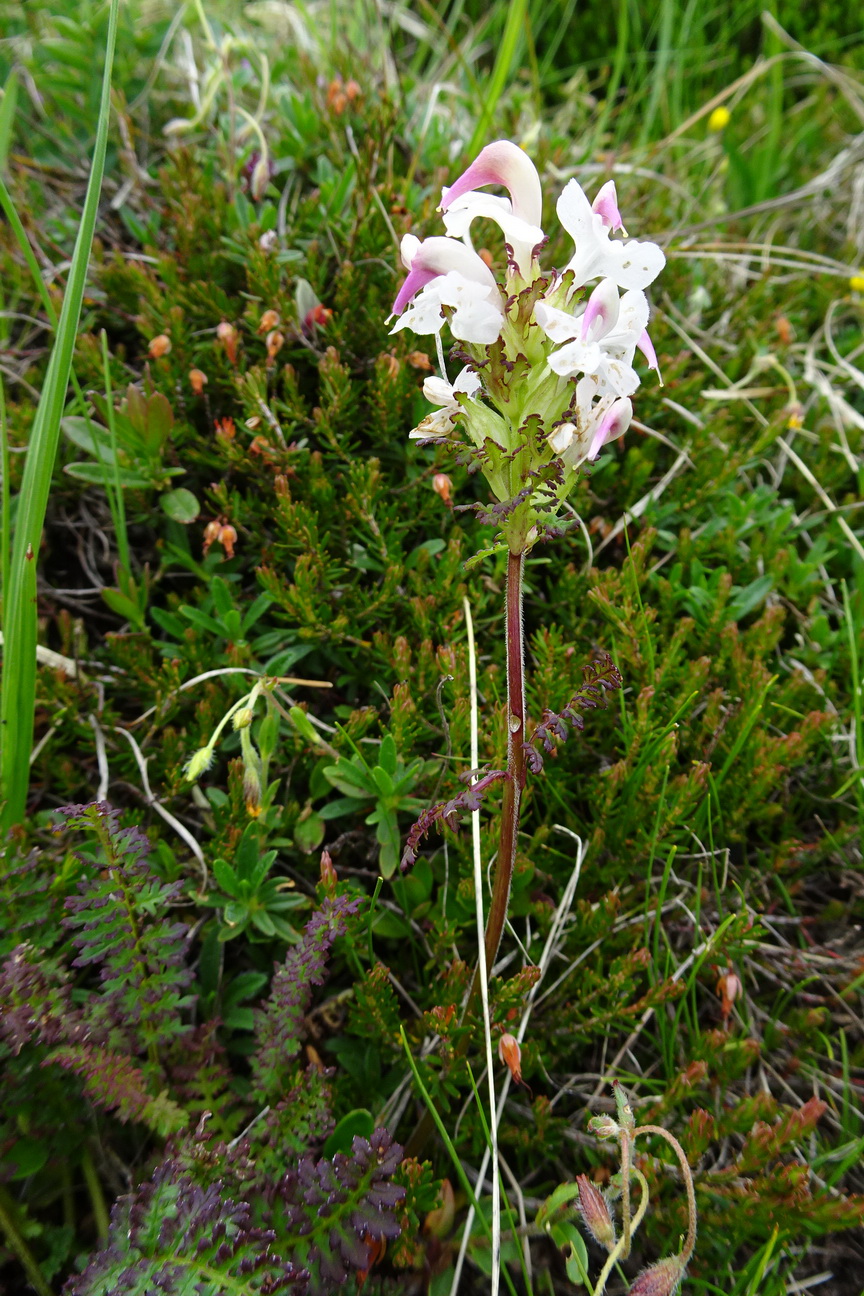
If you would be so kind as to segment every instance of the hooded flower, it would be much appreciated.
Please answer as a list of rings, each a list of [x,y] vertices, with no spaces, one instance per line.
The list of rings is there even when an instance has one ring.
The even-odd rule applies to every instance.
[[[645,354],[650,367],[657,368],[656,354],[647,333],[649,306],[645,294],[639,290],[631,290],[620,296],[612,279],[603,279],[574,315],[539,301],[535,309],[536,321],[553,342],[566,344],[549,356],[549,367],[562,377],[580,374],[595,374],[604,386],[619,396],[631,395],[639,385],[639,378],[632,366],[637,348]]]
[[[515,266],[525,279],[529,277],[535,248],[546,240],[540,225],[542,214],[542,191],[537,170],[522,149],[508,141],[499,141],[484,148],[476,159],[451,187],[443,189],[441,208],[447,233],[455,237],[466,237],[472,220],[479,216],[491,219],[501,227],[507,245],[512,249]],[[480,193],[476,190],[491,184],[502,186],[508,190],[509,199]]]
[[[408,273],[394,302],[395,331],[406,327],[438,338],[440,376],[427,378],[423,392],[434,407],[410,435],[416,439],[442,437],[460,444],[464,463],[484,474],[496,502],[478,507],[484,520],[499,520],[505,541],[514,553],[524,551],[539,537],[561,530],[560,511],[582,463],[596,459],[602,448],[625,433],[634,414],[631,398],[638,387],[637,352],[656,370],[657,358],[648,335],[649,305],[644,291],[666,263],[659,246],[627,238],[613,181],[605,182],[591,203],[576,181],[568,182],[556,205],[559,218],[576,247],[563,272],[542,268],[539,259],[546,241],[541,225],[542,193],[538,172],[521,148],[507,140],[488,145],[450,187],[443,188],[441,207],[447,237],[403,238],[402,259]],[[470,245],[471,223],[480,217],[499,225],[509,254],[502,284]],[[440,335],[446,321],[466,366],[452,384],[448,381]],[[508,196],[486,192],[489,186],[499,186]]]
[[[576,181],[571,179],[565,187],[558,201],[556,210],[561,224],[574,240],[577,249],[565,269],[573,271],[575,285],[580,286],[600,277],[608,278],[624,289],[644,289],[655,279],[665,265],[665,257],[658,245],[648,242],[612,240],[610,236],[617,228],[623,231],[614,182],[609,182],[600,189],[592,205]]]
[[[485,346],[496,340],[500,332],[503,315],[499,290],[492,273],[481,258],[459,241],[441,237],[433,237],[422,241],[407,233],[401,243],[402,262],[409,272],[394,302],[393,314],[400,316],[392,331],[408,328],[418,334],[439,333],[445,322],[444,306],[454,308],[449,322],[453,337]]]

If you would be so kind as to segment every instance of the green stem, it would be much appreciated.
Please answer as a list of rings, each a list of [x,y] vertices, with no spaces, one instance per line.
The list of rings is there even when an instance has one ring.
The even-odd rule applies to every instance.
[[[613,1268],[624,1255],[625,1238],[623,1234],[609,1255],[599,1275],[594,1288],[593,1296],[602,1296],[607,1282]],[[631,1167],[630,1172],[639,1182],[641,1195],[639,1206],[635,1215],[632,1220],[629,1232],[636,1232],[646,1212],[649,1201],[649,1191],[647,1181],[641,1172]]]
[[[622,1224],[621,1255],[623,1259],[629,1256],[631,1248],[631,1210],[630,1187],[631,1161],[631,1136],[629,1130],[625,1129],[622,1131],[621,1146],[622,1205]]]
[[[16,1255],[26,1274],[29,1283],[40,1296],[53,1296],[52,1290],[45,1278],[38,1263],[16,1225],[14,1217],[14,1204],[5,1187],[0,1186],[0,1227],[10,1250]]]
[[[90,1199],[98,1235],[102,1243],[107,1241],[109,1230],[109,1215],[101,1184],[89,1151],[85,1148],[82,1154],[81,1163],[82,1170]]]

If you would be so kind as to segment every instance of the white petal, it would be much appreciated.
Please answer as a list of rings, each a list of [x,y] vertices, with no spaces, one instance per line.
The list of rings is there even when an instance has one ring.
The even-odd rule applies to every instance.
[[[548,305],[542,300],[535,303],[534,316],[537,323],[551,340],[555,342],[564,342],[577,336],[579,332],[579,324],[577,319],[570,313]]]

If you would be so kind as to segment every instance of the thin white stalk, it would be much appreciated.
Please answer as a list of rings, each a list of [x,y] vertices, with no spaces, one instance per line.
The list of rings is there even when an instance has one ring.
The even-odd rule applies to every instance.
[[[550,965],[556,945],[573,903],[578,885],[585,856],[585,847],[581,839],[570,830],[556,826],[577,842],[577,854],[575,864],[554,918],[538,964],[540,976],[529,992],[525,1008],[516,1035],[517,1042],[521,1045],[525,1037],[537,995]],[[474,1217],[473,1207],[469,1207],[456,1264],[450,1296],[455,1296],[461,1274]],[[504,1079],[494,1120],[494,1128],[497,1132],[509,1092],[511,1077],[508,1071]],[[477,1174],[477,1195],[481,1193],[489,1162],[490,1152],[486,1148]],[[472,753],[472,768],[476,767],[475,757]],[[469,653],[472,642],[469,634]]]
[[[480,1189],[490,1154],[492,1158],[492,1248],[491,1296],[498,1296],[500,1279],[501,1227],[500,1177],[497,1140],[499,1116],[496,1101],[487,969],[485,953],[485,919],[483,903],[483,877],[479,809],[471,815],[476,917],[478,940],[478,972],[481,995],[489,1100],[489,1125],[491,1148],[487,1148],[478,1183]],[[467,634],[469,670],[471,768],[476,770],[479,766],[479,738],[476,658],[472,616],[468,598],[463,598]],[[467,1219],[450,1295],[455,1296],[458,1286],[474,1213],[472,1207]],[[476,782],[476,774],[471,781]]]

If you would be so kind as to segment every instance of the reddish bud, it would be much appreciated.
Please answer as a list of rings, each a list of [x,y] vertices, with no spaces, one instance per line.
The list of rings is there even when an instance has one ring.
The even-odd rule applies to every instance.
[[[427,355],[421,351],[412,351],[406,357],[407,363],[416,369],[425,372],[431,372],[433,368],[433,364]]]
[[[684,1267],[679,1256],[664,1259],[638,1274],[630,1288],[629,1296],[671,1296],[678,1286],[683,1276]]]
[[[160,334],[151,339],[148,350],[151,358],[158,359],[170,353],[172,348],[170,338],[165,334]]]
[[[267,334],[266,340],[268,359],[268,364],[275,363],[275,359],[284,344],[285,339],[283,333],[278,330],[274,329]]]
[[[237,347],[239,339],[239,335],[237,329],[227,321],[223,320],[217,327],[216,332],[217,339],[221,342],[224,347],[229,360],[232,365],[236,364],[237,358]]]
[[[614,1225],[605,1199],[593,1182],[584,1175],[579,1175],[576,1181],[579,1186],[578,1206],[585,1226],[594,1239],[609,1251],[613,1249],[616,1241]]]
[[[513,1035],[509,1033],[503,1033],[499,1039],[498,1052],[500,1061],[506,1065],[514,1081],[518,1084],[522,1084],[521,1063],[521,1047]]]
[[[399,373],[400,363],[397,357],[392,353],[383,353],[380,358],[381,364],[389,380],[395,379]]]
[[[214,519],[205,526],[203,541],[203,555],[205,556],[214,542],[218,540],[222,524],[218,519]]]
[[[221,527],[218,538],[227,558],[232,560],[234,556],[234,546],[237,540],[237,533],[233,525],[227,524]]]
[[[259,335],[265,334],[278,327],[281,321],[279,314],[275,309],[268,309],[262,315],[258,325],[257,331]]]
[[[337,874],[330,855],[326,848],[321,852],[320,863],[320,883],[322,887],[327,894],[332,894],[336,888],[337,882]]]
[[[716,991],[721,998],[721,1010],[724,1020],[729,1017],[735,1000],[741,995],[743,987],[740,979],[730,966],[717,982]]]
[[[319,303],[307,312],[302,323],[302,330],[308,336],[312,334],[316,328],[321,328],[325,327],[333,316],[333,310]]]
[[[204,388],[208,381],[206,374],[198,368],[193,368],[189,373],[188,378],[194,395],[202,396]]]
[[[432,484],[434,490],[438,495],[448,507],[451,503],[451,498],[452,482],[448,475],[441,473],[436,473],[433,477]]]
[[[233,418],[227,417],[215,421],[215,427],[217,436],[229,441],[234,439],[236,430]]]

